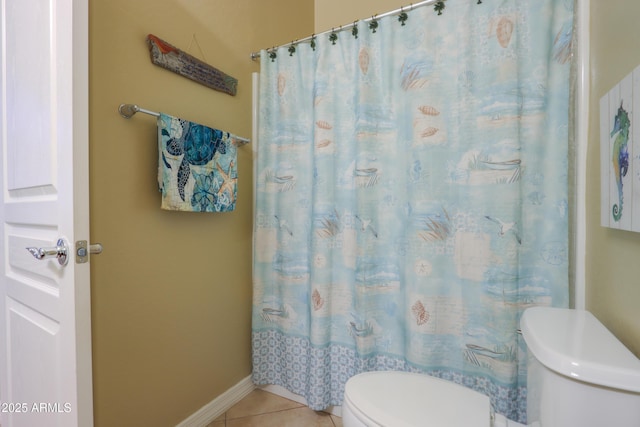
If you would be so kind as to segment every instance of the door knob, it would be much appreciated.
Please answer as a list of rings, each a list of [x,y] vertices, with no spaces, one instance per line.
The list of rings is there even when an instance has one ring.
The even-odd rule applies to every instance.
[[[36,259],[41,260],[48,258],[56,257],[60,265],[66,265],[68,261],[68,246],[64,239],[60,238],[57,242],[57,246],[55,247],[44,248],[28,247],[26,248]]]

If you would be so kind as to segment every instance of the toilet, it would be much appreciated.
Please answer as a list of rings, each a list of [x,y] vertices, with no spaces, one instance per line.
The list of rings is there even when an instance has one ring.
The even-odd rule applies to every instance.
[[[640,361],[588,311],[542,307],[526,309],[521,319],[521,330],[528,349],[527,371],[528,375],[527,410],[528,426],[535,427],[640,427]],[[370,427],[374,426],[397,427],[514,427],[523,425],[507,419],[501,414],[493,414],[488,396],[451,382],[422,374],[392,371],[362,372],[346,382],[342,410],[344,427]]]

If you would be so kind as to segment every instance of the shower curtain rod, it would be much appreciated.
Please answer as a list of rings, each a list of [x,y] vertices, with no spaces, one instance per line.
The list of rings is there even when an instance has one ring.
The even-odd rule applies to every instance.
[[[135,104],[121,104],[118,109],[121,116],[127,119],[131,118],[134,115],[138,112],[158,117],[160,116],[160,113],[145,109],[141,108]],[[243,145],[249,143],[250,139],[245,138],[234,135],[232,136],[240,143],[236,145]]]
[[[315,37],[327,34],[336,31],[340,31],[349,29],[355,26],[359,22],[368,22],[390,16],[413,10],[416,7],[426,6],[437,3],[440,1],[447,1],[445,0],[425,0],[415,3],[413,3],[408,6],[399,8],[379,15],[375,15],[369,18],[357,20],[352,23],[333,28],[329,30],[300,39],[297,39],[288,44],[285,44],[271,48],[266,49],[268,50],[275,49],[286,46],[290,44],[297,44],[303,42],[309,41]],[[256,61],[260,56],[260,52],[252,52],[250,55],[252,61]]]

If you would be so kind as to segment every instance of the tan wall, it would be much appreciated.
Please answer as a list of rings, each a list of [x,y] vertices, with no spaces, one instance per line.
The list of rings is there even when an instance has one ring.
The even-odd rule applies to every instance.
[[[334,27],[352,23],[356,20],[361,20],[377,14],[381,14],[407,5],[411,2],[400,0],[351,0],[347,1],[341,0],[315,0],[315,31],[317,33],[329,30]]]
[[[119,103],[136,103],[149,110],[162,111],[251,138],[251,73],[260,68],[249,60],[250,52],[310,33],[313,28],[313,0],[280,0],[265,2],[250,0],[222,0],[214,2],[199,0],[90,0],[90,200],[92,241],[104,243],[104,253],[92,259],[92,308],[95,426],[173,426],[250,374],[251,248],[252,222],[252,157],[250,144],[239,149],[239,183],[237,209],[234,213],[200,214],[161,211],[156,179],[157,159],[155,118],[139,113],[128,121],[117,113]],[[238,94],[234,97],[220,93],[151,64],[145,38],[150,32],[239,79]]]
[[[623,0],[599,1],[591,1],[591,49],[590,80],[591,88],[587,180],[587,254],[586,289],[587,307],[595,315],[636,354],[640,356],[640,234],[600,227],[600,153],[599,100],[604,95],[624,77],[640,64],[640,50],[637,43],[640,38],[640,3]]]

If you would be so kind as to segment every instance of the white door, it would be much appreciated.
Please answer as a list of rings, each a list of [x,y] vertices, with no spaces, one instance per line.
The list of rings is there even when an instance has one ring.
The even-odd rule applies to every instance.
[[[89,426],[93,425],[91,362],[91,344],[89,263],[76,264],[74,242],[89,239],[88,190],[88,0],[0,0],[0,255],[0,423],[2,427]],[[25,247],[46,248],[55,247],[59,237],[69,244],[68,264],[62,266],[56,256],[38,260]]]

